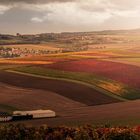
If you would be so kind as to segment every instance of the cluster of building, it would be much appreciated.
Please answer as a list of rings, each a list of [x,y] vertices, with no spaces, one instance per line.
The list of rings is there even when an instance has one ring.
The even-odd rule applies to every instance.
[[[56,113],[54,111],[50,110],[35,110],[31,111],[14,111],[13,114],[10,114],[6,112],[0,112],[0,122],[7,122],[11,121],[26,120],[34,119],[45,118],[56,117]]]
[[[5,58],[21,57],[28,56],[36,55],[47,54],[52,53],[56,53],[56,52],[48,50],[37,50],[33,49],[21,48],[23,49],[19,48],[16,48],[12,47],[14,48],[8,47],[0,47],[0,57]]]
[[[0,47],[0,57],[8,58],[11,57],[16,57],[20,56],[21,51],[17,49],[9,48],[5,47],[7,48],[3,47]]]

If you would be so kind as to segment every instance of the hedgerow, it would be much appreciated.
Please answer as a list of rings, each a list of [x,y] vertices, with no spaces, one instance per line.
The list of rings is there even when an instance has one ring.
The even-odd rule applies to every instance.
[[[28,127],[21,124],[15,125],[9,124],[11,125],[0,126],[0,140],[140,140],[140,126],[134,127],[107,127],[103,126],[101,127],[97,127],[89,125],[78,127],[66,127],[62,126],[58,127],[50,127],[46,125],[38,127]]]

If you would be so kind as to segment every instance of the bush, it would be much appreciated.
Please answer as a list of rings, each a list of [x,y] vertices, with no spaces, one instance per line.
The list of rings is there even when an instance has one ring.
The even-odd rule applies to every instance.
[[[50,127],[46,126],[36,127],[27,127],[21,124],[15,125],[9,124],[11,125],[0,126],[0,140],[140,140],[140,126],[132,128],[128,127],[96,127],[88,125],[80,127]]]

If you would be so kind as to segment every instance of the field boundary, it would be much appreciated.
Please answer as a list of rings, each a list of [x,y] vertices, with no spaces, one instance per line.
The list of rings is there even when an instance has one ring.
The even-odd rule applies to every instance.
[[[81,84],[89,87],[94,89],[95,90],[96,90],[102,93],[103,94],[107,95],[108,96],[112,97],[121,101],[130,101],[128,100],[115,95],[108,91],[100,87],[96,86],[92,84],[87,83],[82,81],[70,79],[64,78],[60,78],[54,77],[46,76],[35,74],[28,73],[16,71],[17,70],[5,70],[8,72],[22,75],[35,77],[40,78],[54,80],[58,80],[71,82]]]

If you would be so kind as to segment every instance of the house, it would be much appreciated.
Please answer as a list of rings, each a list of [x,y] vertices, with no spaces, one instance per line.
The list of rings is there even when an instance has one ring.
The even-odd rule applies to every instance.
[[[7,122],[12,120],[12,115],[8,114],[10,113],[4,112],[0,112],[0,122]]]
[[[13,116],[16,115],[21,115],[25,116],[28,115],[32,115],[34,119],[39,118],[45,118],[52,117],[56,117],[56,113],[54,111],[50,110],[34,110],[32,111],[15,111],[13,112]]]

